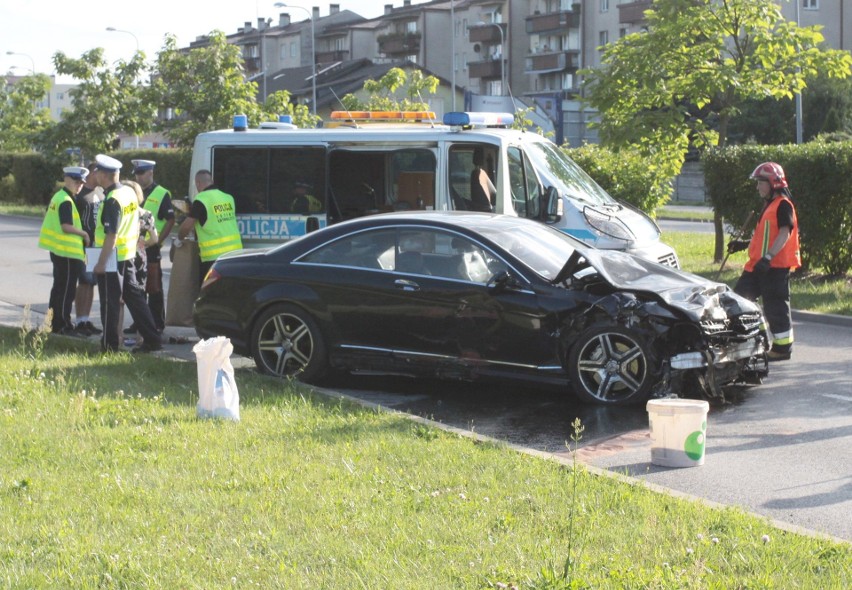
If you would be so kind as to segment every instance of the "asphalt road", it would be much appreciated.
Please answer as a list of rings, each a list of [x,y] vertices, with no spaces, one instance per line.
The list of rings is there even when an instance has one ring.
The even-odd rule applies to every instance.
[[[793,362],[773,364],[770,376],[762,386],[734,391],[731,404],[710,410],[705,465],[681,470],[651,465],[647,414],[643,408],[613,409],[578,404],[568,392],[505,383],[470,384],[396,378],[352,377],[331,386],[335,391],[530,448],[565,455],[573,420],[579,417],[585,428],[579,456],[590,465],[630,475],[640,480],[705,499],[742,508],[782,522],[852,541],[852,365],[852,317],[823,323],[797,313],[793,320],[797,343]],[[40,220],[0,216],[4,247],[0,253],[0,324],[20,326],[25,305],[30,305],[36,317],[45,312],[52,274],[47,254],[35,247]],[[168,346],[162,355],[191,360],[193,356],[189,345]],[[168,327],[165,334],[191,334],[190,330]],[[250,366],[249,362],[235,359],[236,366]]]

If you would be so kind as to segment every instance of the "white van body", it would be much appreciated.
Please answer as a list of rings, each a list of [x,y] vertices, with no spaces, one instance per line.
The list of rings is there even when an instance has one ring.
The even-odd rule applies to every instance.
[[[303,130],[284,123],[263,124],[260,129],[221,130],[200,134],[195,141],[189,184],[194,198],[194,174],[203,168],[212,172],[215,186],[235,198],[239,226],[245,247],[268,245],[303,235],[307,231],[353,217],[402,209],[455,210],[482,210],[537,219],[598,248],[626,251],[669,266],[679,266],[674,250],[660,241],[660,231],[652,219],[637,209],[614,200],[551,141],[539,135],[502,126],[452,125],[435,122],[413,123],[374,123]],[[472,177],[476,153],[496,190],[492,203],[478,201]]]

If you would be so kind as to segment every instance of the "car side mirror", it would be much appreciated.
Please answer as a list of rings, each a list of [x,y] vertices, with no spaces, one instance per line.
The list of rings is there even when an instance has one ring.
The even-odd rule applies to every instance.
[[[545,207],[544,211],[545,215],[545,221],[551,223],[561,220],[563,213],[563,203],[558,190],[555,186],[550,186],[546,189],[545,198]]]
[[[507,271],[500,271],[490,278],[487,284],[487,288],[491,294],[498,294],[510,290],[520,288],[520,283]]]

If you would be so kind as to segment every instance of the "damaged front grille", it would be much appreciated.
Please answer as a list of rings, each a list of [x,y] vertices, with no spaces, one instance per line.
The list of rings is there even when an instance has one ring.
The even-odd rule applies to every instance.
[[[738,334],[750,334],[759,330],[763,320],[761,314],[757,313],[744,313],[731,319],[731,328]]]
[[[724,320],[702,320],[700,323],[702,330],[706,333],[712,335],[717,335],[729,331],[730,322],[726,319]]]

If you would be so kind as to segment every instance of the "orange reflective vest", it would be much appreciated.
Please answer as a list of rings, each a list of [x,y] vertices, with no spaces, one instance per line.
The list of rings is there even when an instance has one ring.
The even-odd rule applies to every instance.
[[[767,252],[778,235],[779,229],[777,221],[777,211],[781,201],[787,201],[793,210],[793,227],[789,238],[783,248],[771,259],[770,264],[772,268],[786,268],[793,270],[801,266],[798,224],[796,213],[791,201],[785,197],[780,196],[773,199],[766,207],[760,217],[749,245],[749,259],[744,267],[746,271],[752,271],[755,265]]]

